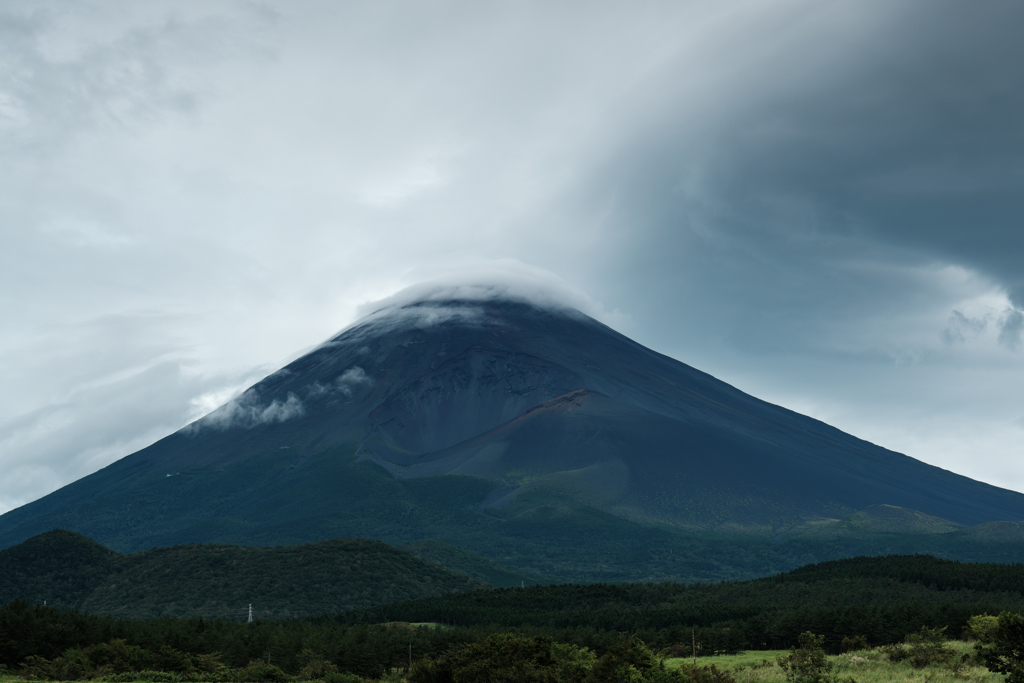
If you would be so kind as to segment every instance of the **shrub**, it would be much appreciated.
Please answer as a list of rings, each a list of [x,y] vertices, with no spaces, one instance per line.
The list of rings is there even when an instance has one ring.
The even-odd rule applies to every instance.
[[[457,680],[461,683],[500,681],[535,681],[539,683],[555,682],[556,678],[553,669],[555,663],[551,653],[552,641],[507,634],[494,634],[480,641],[450,649],[439,657],[436,661],[428,658],[416,663],[411,669],[409,679],[412,683],[451,683]]]
[[[131,683],[134,681],[138,680],[138,672],[123,672],[104,676],[103,680],[109,683]]]
[[[691,646],[683,643],[676,643],[665,648],[659,652],[659,656],[670,658],[682,658],[691,656]]]
[[[944,663],[949,661],[956,653],[946,645],[946,639],[945,635],[946,627],[941,628],[932,628],[922,627],[919,633],[906,635],[905,641],[909,647],[908,657],[913,668],[920,669],[934,663]]]
[[[643,641],[633,636],[620,638],[616,644],[594,662],[587,676],[583,679],[584,683],[682,683],[688,680],[686,670],[670,670],[665,667],[664,662],[656,657]],[[727,679],[707,678],[721,673],[716,668],[712,674],[706,667],[693,674],[704,678],[693,679],[702,683],[735,683]]]
[[[620,638],[608,651],[594,662],[586,681],[596,683],[643,680],[646,673],[654,667],[656,661],[652,652],[643,642],[634,637]]]
[[[52,663],[44,657],[31,655],[21,664],[21,677],[25,679],[34,680],[49,680],[54,678],[54,671]]]
[[[865,650],[869,648],[866,636],[862,635],[849,637],[844,637],[841,642],[841,646],[842,652],[849,652]]]
[[[785,673],[787,683],[823,683],[832,681],[831,673],[832,665],[828,660],[823,649],[824,636],[818,636],[808,631],[801,634],[798,638],[799,646],[792,649],[788,655],[779,658],[778,663]]]
[[[718,669],[715,665],[700,667],[695,666],[691,663],[680,667],[679,672],[684,679],[689,683],[736,683],[736,679],[730,672]]]
[[[891,662],[900,662],[906,659],[909,655],[908,651],[900,644],[891,644],[880,647],[881,650]]]
[[[967,669],[972,663],[972,658],[968,655],[963,657],[959,657],[953,656],[946,660],[944,664],[944,668],[948,675],[954,678],[959,679],[969,680],[970,676]]]
[[[206,681],[211,680],[210,674],[225,675],[228,671],[227,667],[220,661],[220,652],[207,653],[209,654],[192,655],[191,670],[191,674],[199,676],[196,680],[202,680]]]
[[[408,680],[412,683],[446,683],[453,680],[450,671],[444,665],[429,657],[416,661],[412,666],[409,673]]]
[[[337,667],[332,663],[328,661],[320,659],[312,659],[307,662],[298,675],[298,679],[303,681],[316,680],[326,680],[327,675],[338,672]]]
[[[558,644],[548,638],[534,638],[508,634],[495,634],[477,642],[450,649],[435,660],[427,658],[413,665],[408,679],[412,683],[476,683],[496,683],[502,681],[532,683],[581,683],[590,672],[595,656],[585,648]]]
[[[965,640],[974,640],[983,643],[990,643],[993,639],[999,623],[998,617],[986,614],[971,616],[965,629],[964,628],[963,636]]]
[[[63,680],[84,680],[90,678],[93,672],[93,667],[86,654],[82,649],[76,648],[72,648],[65,651],[63,655],[54,659],[54,674],[56,679]]]
[[[40,680],[74,680],[101,679],[115,683],[144,680],[160,683],[195,680],[216,681],[223,679],[225,668],[219,661],[219,654],[191,655],[180,652],[164,645],[155,653],[134,645],[128,645],[123,639],[113,639],[108,642],[103,642],[83,648],[70,648],[51,660],[36,656],[28,656],[21,666],[21,677]]]
[[[346,672],[333,672],[327,674],[323,679],[324,683],[363,683],[363,679],[355,674]]]
[[[182,680],[180,675],[173,672],[161,671],[142,671],[138,672],[128,672],[116,675],[117,680],[129,683],[136,681],[141,681],[153,683],[178,683]],[[114,680],[110,678],[105,680]]]
[[[239,683],[282,683],[288,679],[287,675],[277,666],[258,660],[253,660],[246,667],[237,670],[233,673],[232,678]]]
[[[691,680],[684,673],[667,669],[645,644],[635,637],[623,637],[598,659],[588,648],[556,643],[548,637],[533,638],[506,633],[492,635],[474,643],[452,648],[436,659],[424,658],[413,665],[409,675],[410,683],[681,683]],[[696,683],[735,683],[732,679],[712,667],[710,671],[700,669]]]

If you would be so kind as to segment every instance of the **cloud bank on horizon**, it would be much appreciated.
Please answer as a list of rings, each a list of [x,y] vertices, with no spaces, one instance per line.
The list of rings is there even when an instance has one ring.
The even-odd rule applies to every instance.
[[[706,371],[746,391],[918,459],[998,485],[1024,491],[1020,444],[1024,442],[1024,147],[1024,5],[1006,0],[970,5],[944,0],[814,2],[790,0],[378,4],[223,0],[197,4],[47,1],[0,4],[0,241],[0,468],[0,513],[39,497],[206,415],[260,378],[369,313],[425,292],[408,286],[432,280],[454,289],[478,282],[579,308],[650,347]],[[239,420],[263,419],[267,406],[241,401]],[[303,397],[265,417],[292,416]]]

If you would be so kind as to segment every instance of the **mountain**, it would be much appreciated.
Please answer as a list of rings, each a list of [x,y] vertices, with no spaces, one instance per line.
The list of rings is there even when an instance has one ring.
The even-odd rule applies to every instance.
[[[158,616],[245,618],[250,603],[257,618],[289,618],[336,612],[397,601],[431,597],[451,592],[484,589],[490,585],[383,543],[361,539],[338,539],[303,545],[264,548],[192,544],[154,549],[127,555],[119,554],[77,533],[57,529],[0,552],[0,605],[17,599],[127,618],[149,618]]]
[[[54,528],[74,529],[122,552],[189,542],[276,545],[354,535],[399,544],[436,538],[542,580],[699,580],[750,577],[814,561],[858,554],[925,551],[962,559],[1001,561],[1020,559],[1020,546],[997,534],[960,540],[959,527],[1024,519],[1024,495],[968,479],[853,437],[818,421],[755,398],[691,367],[646,348],[578,311],[484,288],[441,290],[383,307],[192,425],[48,496],[0,516],[0,548]],[[877,511],[908,510],[899,524]],[[840,522],[847,533],[820,533]],[[859,521],[850,516],[873,508]]]

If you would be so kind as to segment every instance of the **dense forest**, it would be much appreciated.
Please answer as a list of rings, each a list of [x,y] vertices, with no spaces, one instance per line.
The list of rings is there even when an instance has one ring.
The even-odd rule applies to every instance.
[[[0,605],[16,599],[128,618],[167,616],[198,616],[237,619],[247,617],[247,605],[253,602],[258,618],[278,619],[324,613],[443,594],[487,588],[489,584],[381,542],[362,539],[340,539],[293,546],[255,548],[236,546],[187,544],[124,555],[112,551],[80,534],[59,530],[40,535],[17,546],[0,551]],[[480,575],[502,578],[496,564],[461,556],[462,565]]]
[[[716,584],[559,585],[475,591],[309,618],[247,623],[223,619],[175,618],[127,620],[17,601],[0,607],[0,664],[14,670],[27,665],[40,675],[69,678],[134,661],[134,666],[187,673],[206,679],[219,668],[244,668],[256,662],[295,676],[315,663],[367,677],[380,677],[385,670],[425,656],[439,657],[453,646],[477,642],[493,634],[508,633],[589,648],[598,656],[615,650],[626,633],[655,650],[689,656],[694,640],[700,656],[754,649],[779,649],[793,646],[804,631],[821,634],[825,649],[837,653],[844,637],[864,636],[872,646],[897,642],[927,626],[959,636],[971,616],[1024,609],[1024,566],[959,563],[919,555],[883,558],[862,558],[818,564],[766,579]],[[416,622],[442,622],[442,627],[415,626]]]
[[[812,565],[768,578],[715,584],[608,584],[545,586],[477,592],[385,605],[336,615],[330,618],[342,624],[366,624],[392,621],[435,622],[468,626],[495,625],[536,628],[562,632],[585,630],[638,633],[645,641],[662,647],[684,639],[696,628],[706,653],[744,649],[774,649],[789,647],[801,631],[810,630],[824,635],[826,648],[837,649],[844,636],[865,635],[872,644],[895,642],[922,626],[945,627],[958,634],[972,615],[1024,608],[1024,565],[962,563],[919,555],[841,560]]]

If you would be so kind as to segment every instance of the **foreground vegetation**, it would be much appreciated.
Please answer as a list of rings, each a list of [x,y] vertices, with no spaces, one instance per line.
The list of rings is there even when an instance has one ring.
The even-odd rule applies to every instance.
[[[305,619],[240,621],[197,618],[121,619],[19,601],[0,606],[0,672],[40,680],[79,680],[234,683],[318,680],[340,683],[405,676],[413,683],[469,683],[473,681],[533,681],[577,683],[683,681],[690,683],[742,683],[746,680],[783,683],[870,683],[884,680],[985,681],[990,670],[1007,675],[1007,683],[1024,683],[1024,620],[1016,614],[1024,607],[1024,568],[1019,565],[971,565],[913,556],[857,559],[813,565],[775,577],[739,583],[702,584],[563,585],[477,591]],[[946,635],[973,639],[974,645],[950,644]]]
[[[413,662],[411,654],[407,664],[379,669],[376,676],[356,675],[309,649],[303,650],[301,670],[290,675],[268,660],[253,660],[243,667],[229,668],[216,653],[192,657],[163,645],[156,653],[118,639],[85,648],[70,648],[54,659],[29,655],[18,669],[18,676],[5,675],[6,667],[0,667],[0,681],[31,680],[95,680],[110,683],[148,682],[277,683],[316,681],[326,683],[361,683],[367,681],[422,683],[740,683],[874,683],[920,680],[924,683],[1001,683],[1003,673],[1007,683],[1021,683],[1024,676],[1024,617],[1006,612],[998,617],[976,615],[965,633],[973,642],[946,640],[945,629],[927,629],[906,636],[903,643],[874,648],[865,647],[866,637],[846,638],[844,654],[828,657],[822,648],[823,638],[810,632],[801,633],[798,644],[788,651],[759,651],[693,659],[668,657],[668,650],[657,654],[635,636],[620,635],[604,653],[576,645],[513,633],[496,633],[475,641],[456,645]],[[383,630],[409,629],[409,625],[382,625]]]
[[[971,644],[946,640],[947,627],[923,627],[898,642],[871,648],[865,635],[846,636],[841,643],[844,654],[826,657],[824,636],[803,631],[790,651],[752,651],[691,659],[693,649],[678,641],[658,651],[635,634],[563,631],[554,635],[527,628],[416,626],[408,623],[344,626],[328,622],[316,624],[304,621],[242,623],[222,621],[163,619],[138,622],[116,620],[21,603],[0,607],[0,674],[12,673],[29,680],[179,683],[205,681],[216,683],[285,683],[289,681],[323,681],[327,683],[409,679],[410,683],[466,683],[498,681],[535,681],[547,683],[741,683],[755,680],[765,683],[867,683],[896,680],[932,682],[989,680],[992,672],[1006,674],[1007,683],[1024,683],[1024,616],[1006,612],[997,617],[979,614],[969,619],[962,635],[975,641]]]

